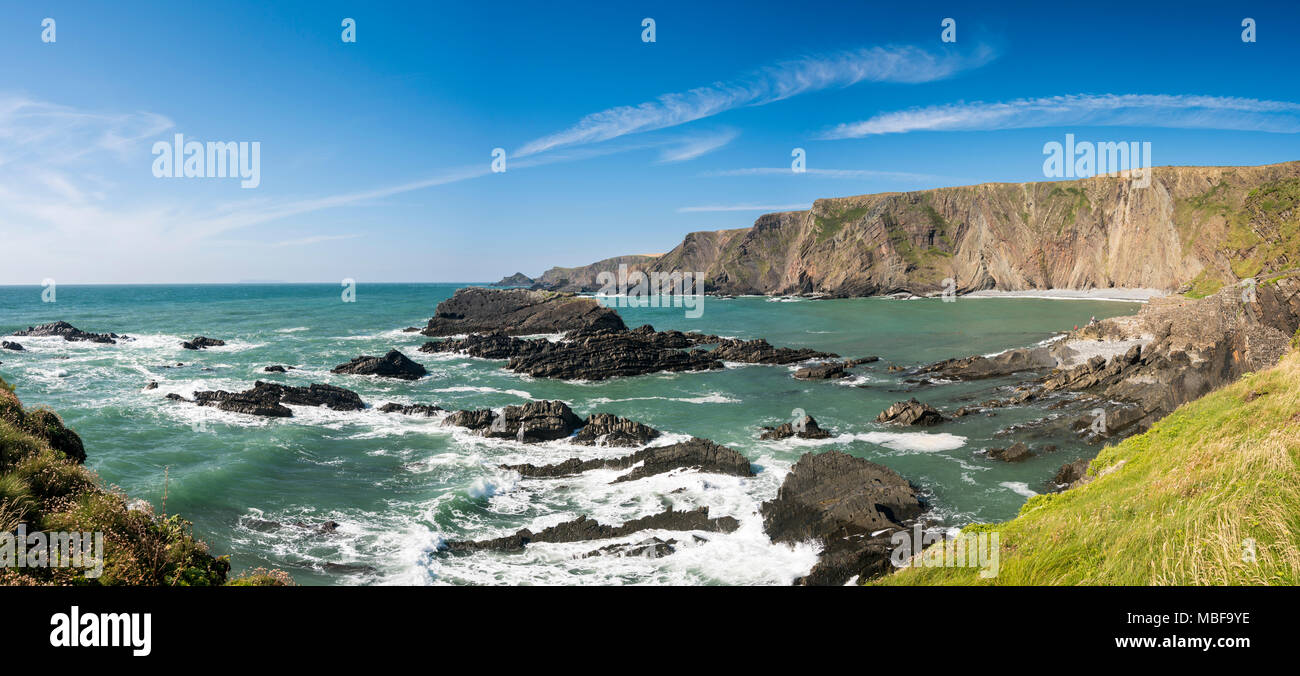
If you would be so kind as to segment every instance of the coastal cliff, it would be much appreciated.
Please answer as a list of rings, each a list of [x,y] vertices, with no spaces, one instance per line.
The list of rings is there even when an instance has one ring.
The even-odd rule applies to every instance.
[[[921,295],[944,291],[944,279],[954,279],[954,291],[1135,288],[1208,294],[1227,284],[1293,265],[1300,255],[1300,234],[1295,227],[1295,207],[1300,198],[1300,161],[1253,167],[1157,167],[1147,188],[1126,177],[1106,176],[1075,180],[989,184],[816,200],[810,210],[763,214],[751,228],[689,233],[679,245],[662,256],[619,256],[578,268],[553,268],[537,279],[537,286],[554,290],[596,292],[596,275],[627,263],[629,272],[703,272],[709,291],[728,294],[824,294],[832,296],[865,296],[903,292]]]

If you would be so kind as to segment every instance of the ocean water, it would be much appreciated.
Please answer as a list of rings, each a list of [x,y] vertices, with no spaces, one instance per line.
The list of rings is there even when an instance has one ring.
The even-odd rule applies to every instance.
[[[882,358],[849,382],[805,382],[792,379],[793,367],[737,365],[715,372],[652,375],[590,383],[539,380],[505,371],[501,362],[416,352],[426,338],[400,329],[423,324],[456,284],[360,285],[353,303],[342,302],[340,286],[318,285],[59,286],[55,303],[44,303],[40,287],[0,287],[0,334],[61,319],[87,331],[123,333],[137,339],[113,345],[66,342],[59,338],[17,338],[27,352],[0,351],[0,376],[16,386],[25,405],[53,407],[84,438],[91,467],[133,496],[182,514],[216,553],[230,553],[236,571],[262,566],[286,569],[303,584],[787,584],[815,564],[817,547],[774,545],[763,534],[758,510],[802,453],[836,449],[889,466],[922,488],[941,526],[1010,519],[1029,495],[1046,490],[1059,465],[1097,451],[1073,439],[1053,439],[1060,449],[1015,465],[986,459],[977,451],[1013,442],[998,431],[1051,414],[1038,404],[967,417],[924,430],[889,428],[873,422],[880,410],[909,395],[946,409],[995,397],[1011,380],[915,386],[886,371],[887,364],[910,365],[1031,345],[1089,320],[1136,312],[1138,304],[1100,301],[993,298],[942,300],[845,299],[841,300],[706,299],[702,317],[688,320],[682,308],[619,308],[627,323],[768,340],[773,344]],[[164,395],[214,389],[243,390],[258,379],[289,384],[329,383],[357,391],[367,403],[433,403],[448,409],[501,407],[537,399],[564,399],[580,415],[610,411],[665,431],[658,445],[699,435],[736,449],[752,460],[757,476],[744,478],[682,472],[611,485],[615,472],[594,472],[568,479],[524,480],[497,465],[621,455],[630,450],[576,446],[563,441],[531,445],[484,439],[429,418],[296,407],[292,419],[261,419],[167,400]],[[608,542],[529,546],[523,554],[436,555],[442,539],[480,539],[544,527],[585,515],[613,524],[673,508],[705,507],[743,523],[733,534],[640,533],[622,541],[674,537],[682,543],[675,554],[658,559],[580,556]],[[412,383],[329,373],[330,368],[363,354],[381,354],[394,347],[427,367],[432,375]],[[758,441],[759,426],[789,421],[800,408],[836,435],[828,440]],[[179,345],[198,334],[226,340],[228,345],[195,353]],[[309,528],[326,520],[339,522],[339,532],[327,536]],[[272,363],[298,367],[285,375],[261,372]]]

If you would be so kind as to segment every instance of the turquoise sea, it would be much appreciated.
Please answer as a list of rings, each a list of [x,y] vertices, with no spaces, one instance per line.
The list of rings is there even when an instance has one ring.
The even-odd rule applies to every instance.
[[[53,408],[84,437],[90,464],[108,482],[161,508],[184,515],[216,553],[230,553],[236,571],[262,566],[286,569],[303,584],[787,584],[815,563],[815,547],[773,545],[763,536],[757,505],[774,496],[786,471],[801,454],[834,448],[887,465],[923,488],[943,526],[1009,519],[1030,494],[1046,491],[1059,465],[1097,451],[1072,439],[1052,439],[1061,448],[1016,465],[989,460],[976,452],[1013,441],[995,432],[1051,413],[1038,404],[959,419],[924,431],[878,426],[874,417],[892,402],[914,396],[943,410],[992,398],[1008,380],[914,386],[885,369],[1030,345],[1089,320],[1136,312],[1137,303],[1009,298],[808,300],[752,298],[706,299],[702,317],[688,320],[681,308],[619,308],[627,324],[690,330],[836,352],[846,357],[878,355],[882,360],[847,382],[796,382],[787,367],[737,365],[718,372],[652,375],[593,383],[552,382],[511,374],[498,362],[415,351],[427,338],[400,329],[425,324],[436,306],[462,284],[361,284],[352,303],[343,302],[338,285],[58,286],[55,303],[43,303],[41,287],[0,287],[0,334],[62,319],[86,331],[123,333],[137,339],[113,345],[66,342],[59,338],[17,338],[27,352],[0,352],[0,376],[14,385],[26,405]],[[531,445],[480,438],[427,418],[295,407],[293,419],[254,418],[167,400],[164,395],[214,389],[244,390],[258,379],[296,385],[323,382],[356,390],[374,409],[386,402],[434,403],[448,409],[501,407],[540,398],[566,400],[580,416],[603,410],[644,422],[675,437],[702,436],[740,451],[754,463],[758,476],[748,479],[684,472],[610,485],[611,471],[558,480],[523,480],[496,467],[503,463],[540,463],[629,452],[555,442]],[[683,543],[676,554],[661,558],[580,558],[594,543],[530,546],[523,554],[435,555],[440,539],[491,538],[529,527],[535,530],[585,514],[612,524],[660,511],[704,506],[742,520],[738,532]],[[358,354],[381,354],[393,347],[426,366],[432,375],[412,383],[328,373]],[[801,408],[836,436],[820,441],[759,442],[758,427],[787,421]],[[183,350],[180,343],[199,334],[226,340],[227,346],[199,352]],[[339,522],[332,536],[291,525]],[[285,375],[261,372],[272,363],[298,367]]]

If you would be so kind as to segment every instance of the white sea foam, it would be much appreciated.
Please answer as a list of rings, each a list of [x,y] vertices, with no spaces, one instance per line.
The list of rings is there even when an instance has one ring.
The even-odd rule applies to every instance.
[[[1000,486],[1027,498],[1032,497],[1039,494],[1037,492],[1029,488],[1028,484],[1024,482],[1016,482],[1009,481],[1005,482],[1000,482],[999,485]]]

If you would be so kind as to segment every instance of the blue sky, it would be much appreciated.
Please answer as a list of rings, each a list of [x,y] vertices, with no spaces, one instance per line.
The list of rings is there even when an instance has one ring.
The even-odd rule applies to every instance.
[[[1090,3],[1071,9],[1047,3],[749,2],[402,3],[370,2],[4,2],[0,13],[0,283],[137,283],[279,281],[491,281],[518,270],[534,276],[552,265],[579,265],[616,254],[666,252],[689,231],[744,227],[765,210],[805,208],[816,198],[986,182],[1043,180],[1043,144],[1071,133],[1083,141],[1151,141],[1154,165],[1261,164],[1300,159],[1300,10],[1292,3]],[[238,180],[154,178],[152,146],[179,133],[191,141],[260,141],[260,186],[242,190]],[[1241,42],[1243,17],[1257,20],[1257,43]],[[795,147],[807,150],[807,173],[789,171]],[[507,150],[507,172],[490,172],[491,151]],[[340,40],[344,17],[357,20],[357,42]],[[939,40],[946,16],[957,21],[957,42]],[[656,19],[656,42],[641,42],[644,17]],[[43,18],[56,20],[56,42],[41,42]]]

